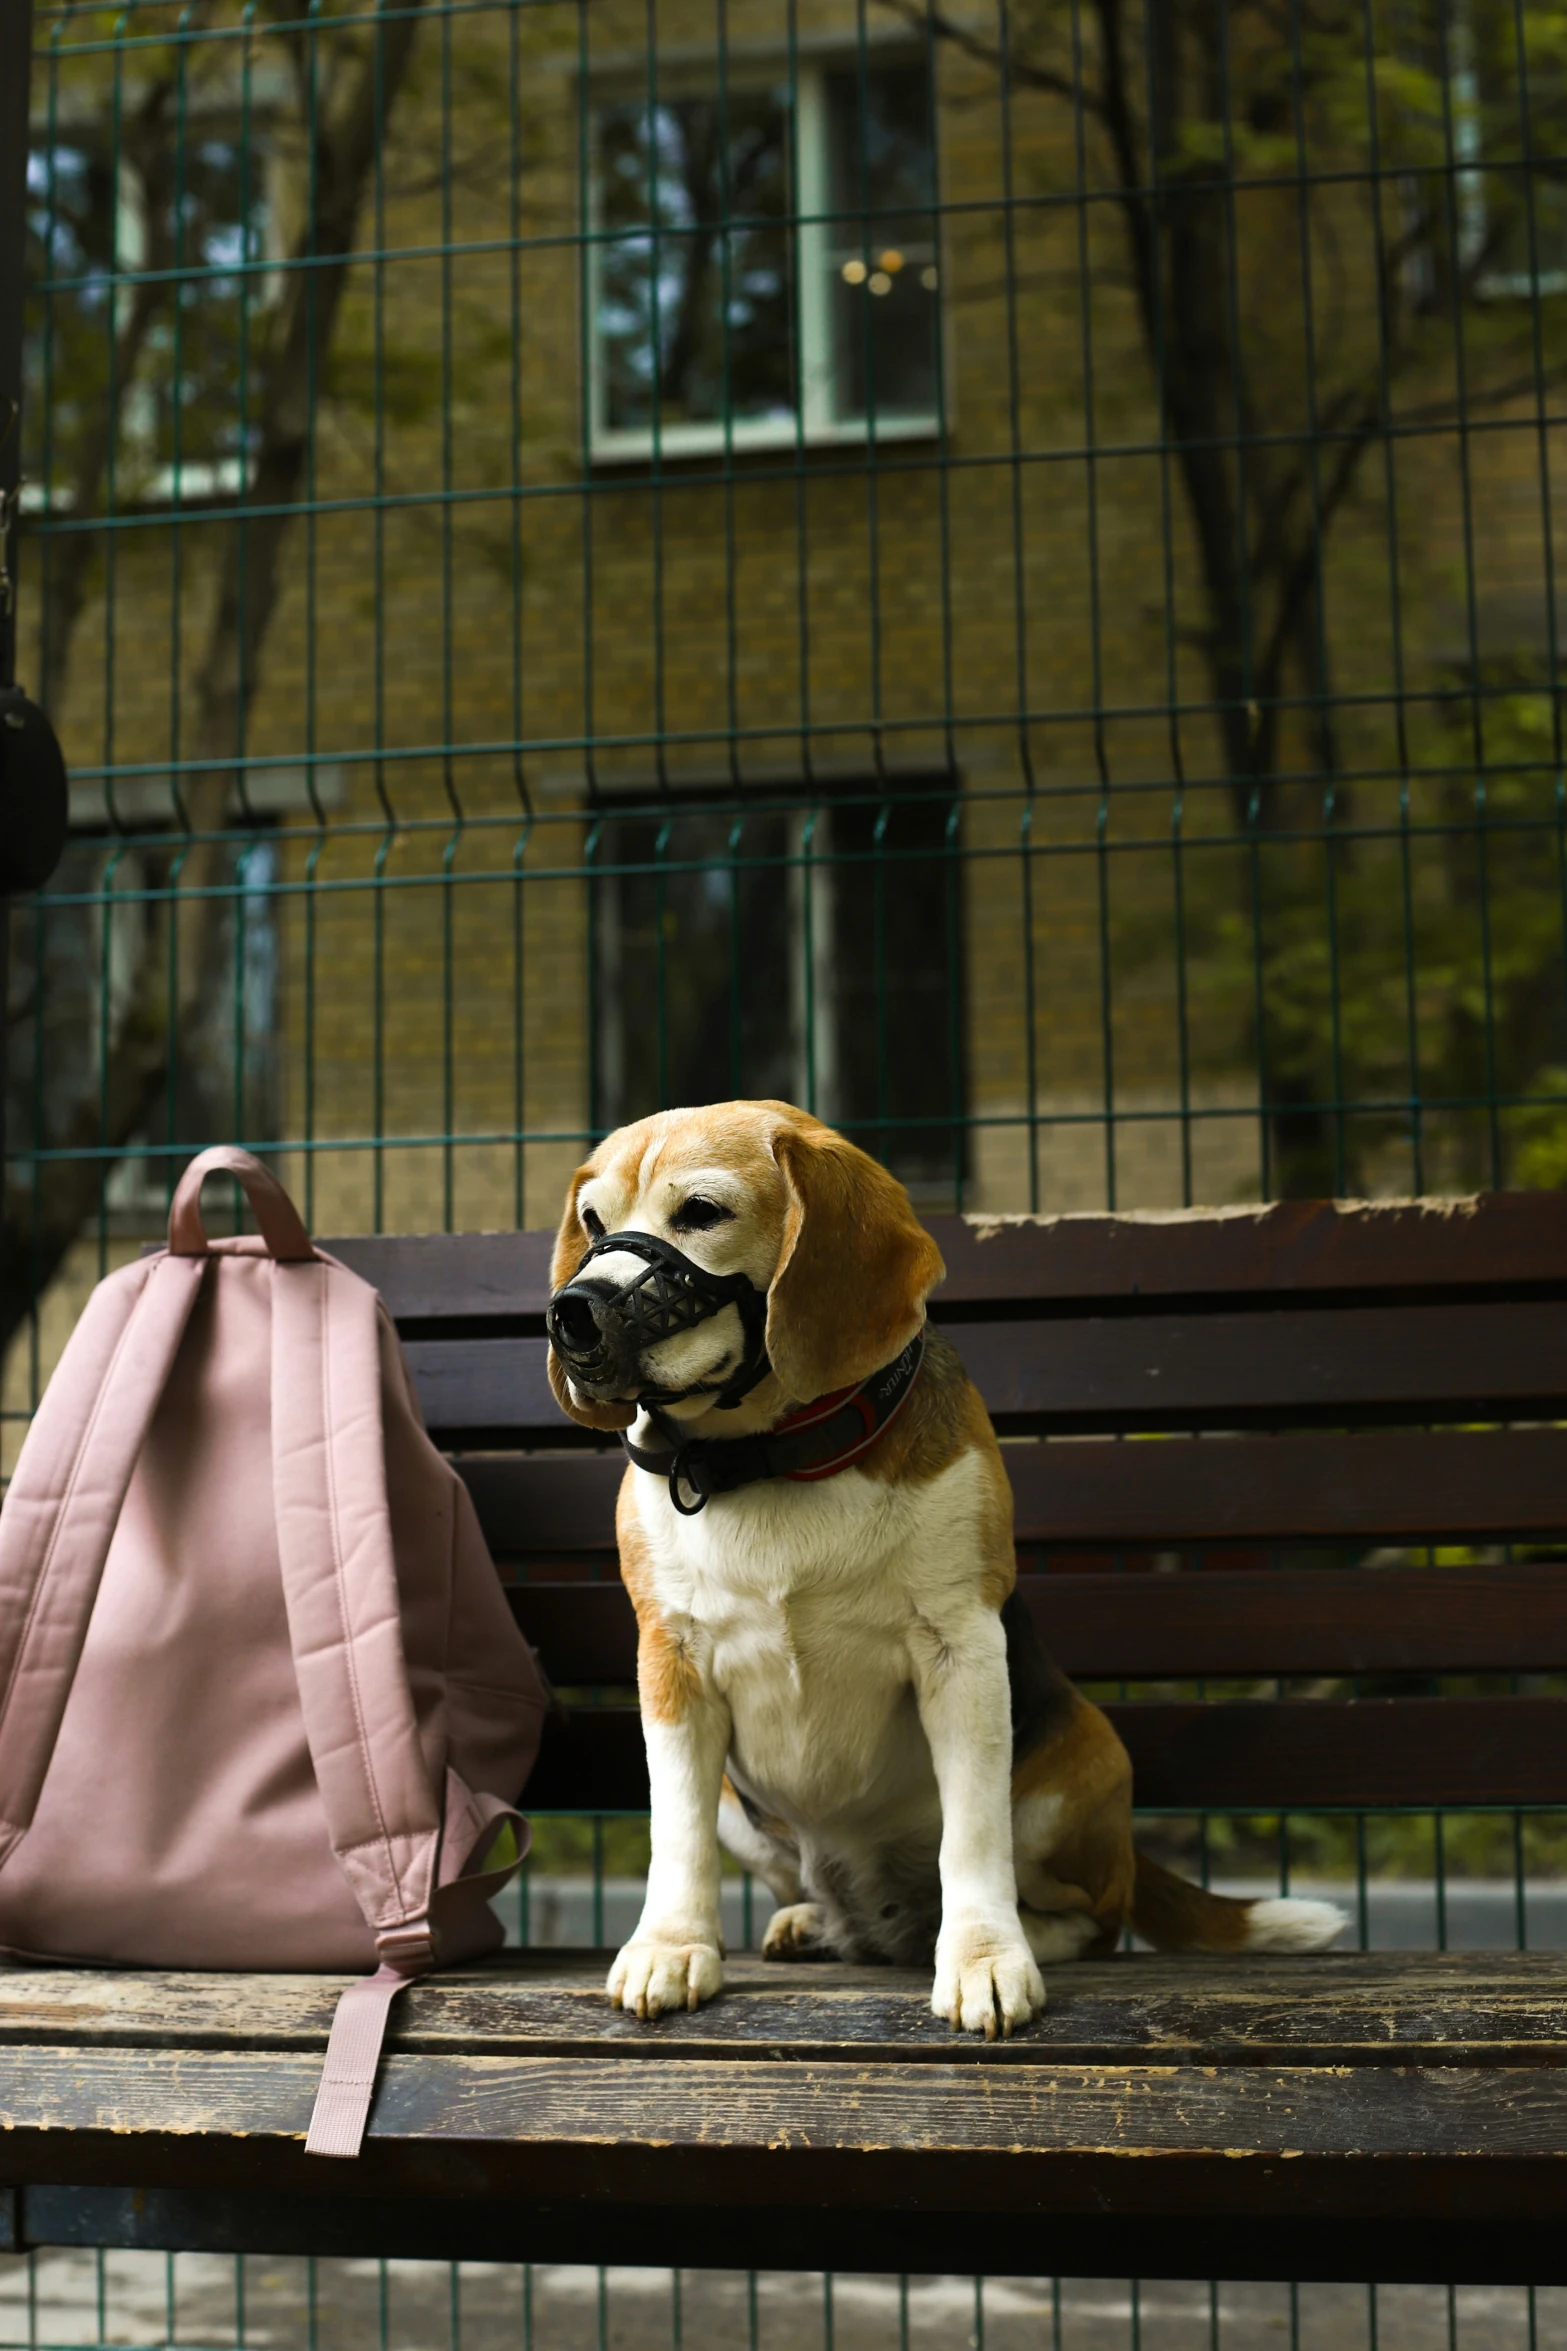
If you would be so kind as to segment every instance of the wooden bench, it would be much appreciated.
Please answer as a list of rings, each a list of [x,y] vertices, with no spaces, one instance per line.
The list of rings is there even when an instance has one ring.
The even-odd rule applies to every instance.
[[[1335,1955],[1291,1961],[1132,1958],[1051,1972],[1045,2018],[1001,2047],[955,2040],[928,2016],[926,1980],[900,1971],[731,1963],[727,1994],[704,2012],[640,2027],[602,2002],[603,1957],[538,1951],[410,1990],[396,2019],[366,2155],[351,2168],[306,2160],[302,2137],[336,1987],[311,1980],[20,1971],[0,1975],[0,2168],[14,2241],[882,2270],[1567,2282],[1567,1963],[1544,1954]],[[962,1351],[1008,1444],[1025,1593],[1050,1649],[1080,1679],[1181,1685],[1234,1676],[1278,1693],[1219,1700],[1176,1688],[1115,1702],[1143,1805],[1172,1811],[1567,1805],[1567,1702],[1537,1686],[1567,1665],[1567,1272],[1567,1201],[1515,1195],[1476,1202],[975,1224],[933,1220],[950,1272],[931,1309]],[[330,1242],[383,1290],[404,1334],[431,1427],[468,1479],[520,1620],[564,1695],[526,1798],[532,1812],[643,1808],[631,1609],[614,1573],[612,1511],[622,1461],[562,1421],[544,1377],[548,1236],[524,1234]],[[1509,1677],[1496,1693],[1435,1694],[1438,1676]],[[1299,1677],[1330,1677],[1337,1695],[1287,1696]],[[1470,1564],[1422,1560],[1434,1541],[1466,1549]]]

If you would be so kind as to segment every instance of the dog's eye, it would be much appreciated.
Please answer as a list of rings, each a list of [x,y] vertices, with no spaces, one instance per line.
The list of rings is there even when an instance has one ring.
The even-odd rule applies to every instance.
[[[591,1239],[596,1240],[604,1236],[604,1227],[601,1219],[591,1207],[584,1206],[580,1211],[580,1218],[583,1226]]]
[[[675,1213],[672,1222],[676,1230],[707,1230],[727,1221],[733,1221],[734,1213],[731,1209],[711,1200],[700,1197],[693,1197],[686,1200]]]

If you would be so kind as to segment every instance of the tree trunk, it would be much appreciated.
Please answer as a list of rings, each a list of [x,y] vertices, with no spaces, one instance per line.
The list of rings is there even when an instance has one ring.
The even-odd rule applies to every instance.
[[[1143,332],[1168,436],[1184,481],[1205,593],[1204,651],[1236,829],[1249,843],[1244,887],[1258,952],[1265,959],[1252,1041],[1268,1127],[1268,1189],[1280,1196],[1313,1196],[1334,1186],[1327,1058],[1296,1026],[1286,1046],[1269,1014],[1266,963],[1270,944],[1291,926],[1294,893],[1266,847],[1281,826],[1279,705],[1287,657],[1297,652],[1320,585],[1320,520],[1302,474],[1270,480],[1253,440],[1257,410],[1232,304],[1237,298],[1224,163],[1189,136],[1194,121],[1214,131],[1230,103],[1214,23],[1193,24],[1180,0],[1147,11],[1147,135],[1138,136],[1121,0],[1098,0],[1102,68],[1101,109],[1119,181]],[[1332,746],[1324,715],[1318,746]]]
[[[129,297],[127,314],[115,337],[111,384],[80,443],[69,487],[69,512],[76,520],[100,513],[111,453],[118,447],[126,400],[134,386],[150,333],[171,297],[175,247],[171,224],[172,150],[166,119],[180,85],[177,73],[159,75],[139,103],[125,134],[125,152],[139,171],[146,200],[147,250]],[[84,607],[97,548],[97,534],[74,530],[60,538],[44,540],[41,585],[46,625],[42,634],[39,699],[58,724],[62,724],[71,645]],[[206,0],[191,14],[198,27],[210,12]],[[118,204],[118,190],[110,187],[107,201]]]

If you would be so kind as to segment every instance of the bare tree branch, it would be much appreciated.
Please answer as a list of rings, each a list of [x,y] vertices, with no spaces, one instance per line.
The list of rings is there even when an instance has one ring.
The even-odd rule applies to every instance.
[[[878,4],[903,21],[912,30],[946,43],[969,58],[1005,74],[1016,84],[1081,103],[1091,112],[1098,112],[1098,101],[1069,77],[1011,49],[1005,51],[939,10],[926,7],[921,0],[878,0]]]
[[[74,521],[82,522],[100,512],[110,457],[119,444],[127,398],[133,393],[151,331],[171,299],[174,237],[170,197],[170,150],[166,125],[181,79],[173,66],[150,83],[125,130],[123,147],[141,166],[145,196],[146,252],[127,301],[126,315],[115,336],[110,379],[82,434],[64,504]],[[42,653],[40,700],[57,720],[63,709],[70,652],[98,549],[98,534],[81,528],[45,543],[44,582],[48,623]],[[191,23],[198,28],[210,14],[210,0],[198,0]]]

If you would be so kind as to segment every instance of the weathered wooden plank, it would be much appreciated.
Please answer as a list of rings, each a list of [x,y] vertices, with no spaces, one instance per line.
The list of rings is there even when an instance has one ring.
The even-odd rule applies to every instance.
[[[915,2099],[899,2066],[859,2066],[849,2096],[839,2067],[742,2059],[717,2065],[697,2057],[631,2067],[612,2059],[393,2052],[386,2060],[371,2129],[381,2140],[492,2141],[514,2148],[618,2148],[905,2152],[921,2156],[1003,2153],[1231,2154],[1532,2155],[1553,2159],[1567,2188],[1567,2082],[1555,2070],[1521,2069],[1511,2082],[1489,2068],[1235,2068],[1219,2079],[1211,2069],[1173,2066],[925,2066]],[[32,2049],[14,2051],[0,2087],[0,2146],[12,2148],[26,2135],[100,2131],[198,2138],[303,2138],[320,2072],[315,2053]]]
[[[1106,1708],[1132,1755],[1137,1803],[1165,1809],[1224,1807],[1265,1810],[1287,1808],[1567,1804],[1567,1699],[1509,1697],[1336,1701],[1114,1704]],[[646,1767],[636,1710],[629,1707],[581,1707],[550,1719],[525,1801],[535,1812],[641,1810],[647,1806]]]
[[[1282,1202],[1266,1207],[1004,1219],[932,1217],[928,1222],[947,1262],[947,1282],[936,1298],[1008,1311],[1028,1301],[1125,1300],[1247,1293],[1368,1294],[1470,1287],[1519,1287],[1567,1283],[1567,1209],[1560,1195],[1515,1193],[1395,1202]]]
[[[1116,1575],[1024,1575],[1017,1587],[1049,1652],[1065,1670],[1086,1678],[1175,1679],[1215,1676],[1553,1671],[1567,1669],[1567,1568],[1542,1567],[1287,1571]],[[515,1617],[558,1685],[632,1685],[636,1675],[636,1624],[628,1597],[618,1580],[514,1583],[506,1592]]]
[[[447,1973],[409,1988],[394,2011],[388,2045],[410,2054],[614,2056],[630,2064],[699,2058],[716,2062],[777,2052],[791,2062],[1148,2065],[1567,2064],[1567,1994],[1558,1957],[1544,1954],[1344,1954],[1305,1959],[1136,1956],[1049,1970],[1047,2012],[1008,2043],[991,2044],[956,2034],[929,2013],[930,1978],[923,1971],[828,1964],[794,1967],[731,1955],[723,1994],[706,2008],[644,2024],[611,2008],[602,1990],[608,1954],[535,1952]],[[0,2047],[323,2050],[341,1982],[324,1978],[21,1970],[0,1974]]]
[[[1567,2185],[1567,2076],[1553,2068],[924,2066],[913,2097],[907,2067],[756,2061],[668,2061],[393,2054],[386,2058],[355,2193],[441,2178],[479,2192],[736,2205],[826,2197],[879,2208],[938,2192],[947,2208],[1028,2209],[1043,2201],[1105,2210],[1432,2212],[1445,2206],[1503,2219],[1559,2206]],[[12,2053],[0,2085],[0,2175],[10,2182],[60,2178],[62,2161],[77,2164],[76,2179],[222,2186],[224,2170],[261,2188],[313,2184],[324,2194],[351,2186],[344,2178],[311,2182],[301,2144],[319,2076],[319,2055],[33,2049]]]
[[[1567,1317],[1557,1303],[1473,1304],[1063,1319],[1034,1323],[958,1323],[948,1328],[998,1428],[1005,1433],[1058,1433],[1307,1424],[1313,1420],[1448,1416],[1454,1420],[1567,1415]],[[411,1343],[407,1352],[427,1422],[445,1441],[563,1444],[573,1428],[549,1392],[543,1339],[463,1339]]]

